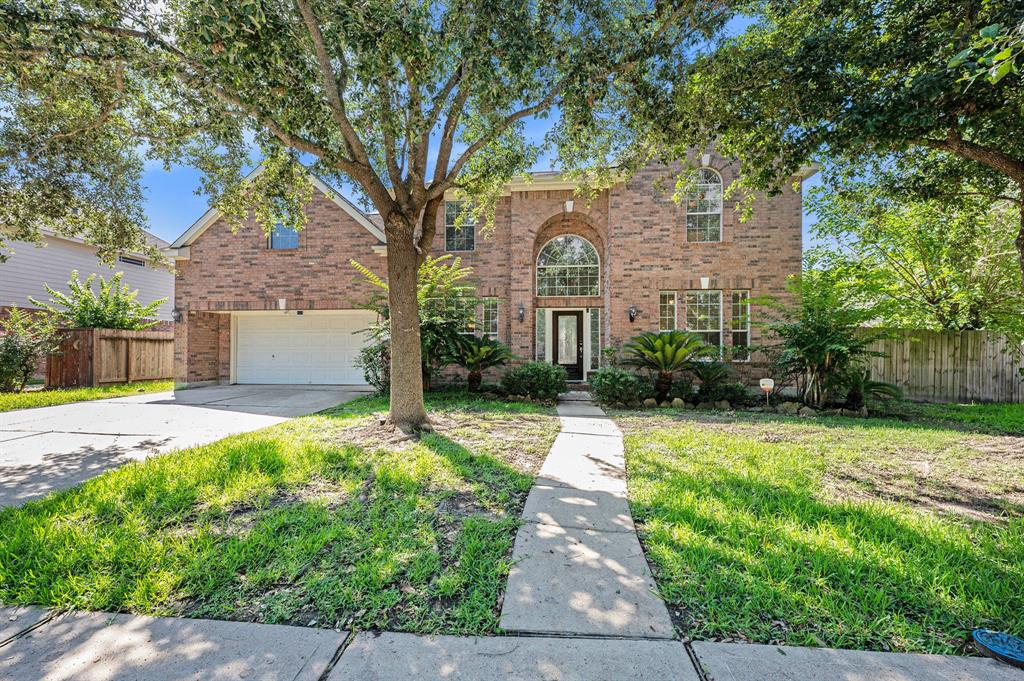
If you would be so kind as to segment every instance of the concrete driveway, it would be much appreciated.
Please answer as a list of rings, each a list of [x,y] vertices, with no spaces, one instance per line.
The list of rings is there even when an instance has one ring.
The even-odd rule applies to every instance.
[[[368,392],[365,386],[236,386],[208,387],[175,392],[157,393],[0,413],[0,507],[20,504],[55,490],[67,488],[130,461],[141,460],[158,453],[208,443],[233,434],[256,430],[298,416],[329,408]]]

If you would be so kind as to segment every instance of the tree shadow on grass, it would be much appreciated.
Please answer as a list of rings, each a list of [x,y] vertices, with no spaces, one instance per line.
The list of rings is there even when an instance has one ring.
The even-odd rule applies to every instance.
[[[971,628],[982,626],[1024,634],[1024,521],[1003,526],[946,523],[887,504],[820,501],[799,476],[782,485],[760,479],[755,471],[738,472],[716,467],[714,460],[693,474],[641,454],[631,476],[631,486],[645,488],[633,507],[648,554],[654,562],[660,589],[672,604],[690,613],[689,633],[697,637],[743,637],[756,642],[954,653]]]

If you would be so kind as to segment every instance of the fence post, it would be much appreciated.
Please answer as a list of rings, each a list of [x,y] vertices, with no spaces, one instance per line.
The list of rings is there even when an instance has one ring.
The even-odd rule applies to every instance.
[[[126,340],[126,379],[127,382],[132,382],[132,360],[133,338],[129,337]]]

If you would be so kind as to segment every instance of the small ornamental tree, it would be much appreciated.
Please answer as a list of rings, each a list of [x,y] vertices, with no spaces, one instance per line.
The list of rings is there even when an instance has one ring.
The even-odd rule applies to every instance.
[[[775,304],[776,318],[767,324],[768,333],[780,341],[775,363],[782,376],[795,382],[803,400],[809,406],[820,408],[829,401],[835,388],[841,385],[840,377],[872,353],[868,348],[882,333],[862,328],[876,316],[871,307],[847,295],[837,283],[834,273],[806,268],[800,277],[790,282],[791,304]]]
[[[429,251],[446,194],[461,194],[472,200],[474,219],[490,225],[501,186],[533,164],[543,149],[523,136],[525,120],[560,114],[542,143],[555,145],[564,168],[577,168],[617,157],[626,148],[648,156],[652,147],[641,125],[646,112],[666,107],[665,84],[729,18],[732,3],[724,0],[506,2],[501,0],[403,0],[263,2],[259,0],[83,1],[41,0],[0,5],[1,104],[6,114],[0,130],[0,225],[4,235],[19,238],[66,219],[85,225],[98,214],[117,228],[102,236],[110,252],[125,226],[141,222],[139,180],[145,159],[188,164],[203,170],[203,187],[228,221],[238,226],[251,212],[267,232],[278,222],[301,229],[306,219],[301,209],[312,189],[296,160],[310,160],[318,175],[353,188],[382,215],[386,237],[391,347],[390,419],[405,431],[426,425],[416,278]],[[264,171],[247,183],[241,181],[254,142],[264,154]]]
[[[460,335],[473,330],[476,319],[476,307],[479,302],[475,295],[475,288],[466,282],[473,269],[462,265],[460,258],[447,254],[436,257],[427,257],[419,267],[417,288],[418,328],[420,337],[423,386],[429,389],[433,374],[454,360],[458,354]],[[389,283],[353,259],[352,264],[370,284],[385,292],[367,304],[367,308],[378,313],[378,322],[369,330],[375,341],[376,352],[388,355],[396,351],[392,336],[394,326],[390,322]],[[386,374],[390,386],[390,372],[378,372]]]
[[[139,291],[130,289],[128,284],[122,283],[123,273],[118,272],[108,281],[99,276],[99,290],[93,291],[93,284],[97,278],[97,274],[91,274],[83,281],[79,279],[77,271],[72,271],[68,284],[69,292],[64,293],[44,284],[50,298],[49,302],[42,302],[30,297],[32,303],[47,311],[66,325],[76,328],[103,328],[133,330],[147,329],[159,323],[155,318],[158,308],[167,298],[161,299],[144,304],[137,300]]]
[[[655,374],[654,390],[656,399],[660,402],[667,398],[671,389],[675,373],[690,368],[695,361],[719,356],[718,348],[705,344],[702,338],[694,333],[678,330],[658,332],[645,332],[631,339],[623,348],[624,359],[621,364],[646,369]]]
[[[51,319],[45,314],[28,313],[16,307],[11,309],[6,317],[0,320],[0,392],[21,392],[41,360],[49,353],[56,349],[55,330]]]

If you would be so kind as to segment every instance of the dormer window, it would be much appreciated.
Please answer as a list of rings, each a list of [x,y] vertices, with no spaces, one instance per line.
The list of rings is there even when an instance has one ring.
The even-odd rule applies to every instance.
[[[697,183],[693,191],[688,194],[686,202],[686,236],[688,242],[717,242],[722,240],[722,178],[713,168],[700,168],[698,172]]]

